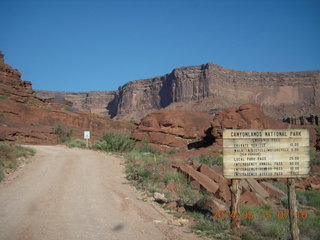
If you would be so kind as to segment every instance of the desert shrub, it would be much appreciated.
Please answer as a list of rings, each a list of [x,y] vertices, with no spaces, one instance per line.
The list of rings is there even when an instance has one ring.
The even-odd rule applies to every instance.
[[[81,139],[70,139],[70,140],[65,142],[66,145],[70,148],[76,148],[74,147],[81,148],[86,148],[86,141],[85,141]]]
[[[320,208],[320,192],[316,190],[307,190],[305,191],[298,191],[296,192],[298,201],[302,204],[304,205],[311,206],[316,208]]]
[[[71,111],[72,112],[76,111],[76,109],[68,105],[64,105],[61,109],[67,111]]]
[[[288,191],[288,189],[287,185],[281,182],[277,181],[272,181],[271,184],[285,193],[289,192]]]
[[[132,150],[135,146],[135,140],[134,140],[130,138],[132,136],[128,135],[124,135],[117,133],[110,132],[112,133],[107,133],[94,142],[92,148],[100,150],[110,152],[128,152]]]
[[[1,143],[0,144],[0,155],[2,159],[11,159],[13,158],[14,148],[14,147],[7,144]]]
[[[0,165],[0,183],[5,177],[4,170]]]
[[[311,150],[310,153],[310,163],[312,166],[315,165],[320,165],[320,152],[316,152]]]
[[[137,123],[135,119],[133,118],[131,118],[130,121],[130,123],[135,124]]]
[[[202,164],[206,164],[211,167],[212,166],[216,165],[221,166],[223,163],[223,158],[222,156],[214,157],[216,156],[206,155],[201,154],[200,156],[193,156],[188,159],[191,161],[196,161]]]
[[[0,113],[0,118],[10,118],[8,116],[3,113]]]
[[[320,125],[318,125],[315,127],[316,133],[317,134],[315,135],[320,136]]]
[[[311,240],[316,240],[320,239],[320,230],[319,232],[320,226],[320,215],[312,214],[311,212],[306,219],[298,219],[298,224],[301,236],[304,236]]]
[[[47,105],[40,105],[39,108],[48,110],[52,110],[52,107]]]
[[[54,132],[58,137],[59,142],[62,143],[69,141],[70,141],[73,133],[73,130],[72,129],[68,130],[64,129],[61,125],[62,124],[59,124],[53,127],[54,131]]]
[[[230,225],[229,220],[225,218],[223,219],[211,219],[211,214],[204,214],[200,212],[194,211],[193,212],[189,212],[187,213],[197,221],[194,222],[196,223],[191,226],[191,230],[195,232],[197,234],[202,236],[213,237],[215,238],[213,239],[221,239],[220,237],[215,235],[223,232],[228,229],[230,229]],[[229,238],[223,238],[226,239],[231,239]]]
[[[145,137],[141,142],[141,146],[138,148],[136,149],[140,151],[141,152],[148,153],[157,154],[155,155],[160,155],[161,153],[161,152],[157,150],[150,146],[147,139]]]
[[[29,147],[25,147],[18,145],[11,145],[3,143],[0,143],[0,182],[5,176],[5,169],[16,169],[19,165],[18,158],[22,157],[26,157],[30,155],[34,155],[36,151],[33,149]]]
[[[175,154],[180,152],[179,149],[171,149],[166,152],[169,154]]]
[[[222,153],[222,149],[217,148],[213,148],[212,151],[212,152],[217,153]]]
[[[181,183],[179,189],[177,193],[178,193],[179,201],[178,199],[179,204],[183,206],[186,205],[192,206],[201,199],[202,196],[201,195],[198,190],[193,189],[190,185],[183,185]]]
[[[249,227],[254,231],[256,235],[270,239],[278,239],[285,240],[290,239],[289,222],[289,218],[283,219],[278,218],[277,213],[271,210],[269,211],[272,215],[269,219],[263,218],[262,217],[262,212],[266,210],[267,209],[257,206],[249,206],[251,207],[246,206],[241,208],[241,212],[248,211],[246,212],[251,211],[251,212],[254,216],[253,220],[248,218],[246,219],[241,218],[242,224]]]
[[[170,182],[174,182],[180,184],[187,184],[187,180],[184,175],[180,172],[169,171],[164,173],[163,181],[166,183]]]
[[[0,100],[7,100],[8,98],[8,96],[2,95],[0,95]]]

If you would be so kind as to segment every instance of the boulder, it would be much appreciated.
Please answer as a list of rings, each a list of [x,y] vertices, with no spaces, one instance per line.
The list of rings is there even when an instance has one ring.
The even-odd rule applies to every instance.
[[[170,203],[166,203],[163,207],[167,209],[175,209],[177,207],[177,203],[175,202],[168,202]]]
[[[162,202],[167,202],[167,200],[164,194],[163,194],[156,192],[155,191],[153,198],[154,196],[155,201]]]
[[[216,114],[211,124],[212,129],[211,134],[215,140],[215,144],[218,147],[222,147],[222,135],[224,129],[278,129],[287,128],[288,125],[280,121],[275,120],[270,118],[266,116],[259,105],[255,104],[245,104],[237,108],[231,108],[223,112]]]
[[[253,192],[247,191],[245,191],[240,197],[240,203],[242,203],[246,205],[254,206],[261,205],[265,203],[264,198],[263,200],[260,196]]]
[[[189,176],[194,180],[198,182],[201,186],[210,192],[215,193],[216,193],[219,188],[219,185],[210,179],[210,178],[203,174],[193,169],[192,167],[185,164],[179,164],[175,166],[179,169],[178,170]]]
[[[211,212],[218,211],[226,211],[228,209],[226,205],[221,202],[218,201],[213,199],[207,199],[209,200],[205,200],[203,204],[203,207],[207,210]]]
[[[160,148],[174,148],[187,149],[187,145],[198,140],[201,140],[204,134],[204,131],[209,128],[212,117],[208,114],[198,112],[184,111],[176,111],[160,110],[151,113],[141,119],[141,121],[133,133],[133,138],[139,141],[146,139],[151,144],[156,145]]]
[[[219,188],[217,192],[217,196],[221,199],[222,199],[226,202],[230,202],[231,200],[231,194],[227,179],[226,179],[220,174],[215,171],[211,168],[206,165],[207,164],[202,164],[200,168],[200,172],[208,177],[216,183],[218,184]]]

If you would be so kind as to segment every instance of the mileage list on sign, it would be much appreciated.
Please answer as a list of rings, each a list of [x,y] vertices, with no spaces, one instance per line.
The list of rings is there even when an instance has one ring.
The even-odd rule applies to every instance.
[[[310,171],[309,160],[309,132],[305,129],[288,129],[242,130],[226,129],[223,133],[223,171],[224,177],[232,179],[243,178],[281,178],[304,177],[308,176]]]

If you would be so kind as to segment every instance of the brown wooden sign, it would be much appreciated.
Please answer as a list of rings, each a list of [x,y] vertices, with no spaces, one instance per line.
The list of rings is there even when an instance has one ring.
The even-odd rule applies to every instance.
[[[242,130],[226,129],[223,133],[223,171],[224,177],[231,179],[252,178],[283,178],[308,177],[310,169],[309,160],[309,132],[305,129],[283,129],[247,130]]]

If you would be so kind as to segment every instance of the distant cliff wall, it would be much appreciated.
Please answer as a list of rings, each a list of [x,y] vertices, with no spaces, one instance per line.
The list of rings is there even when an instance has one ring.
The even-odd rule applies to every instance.
[[[266,110],[266,114],[274,118],[280,119],[291,117],[296,118],[300,116],[320,116],[320,71],[289,72],[283,73],[259,72],[238,71],[222,67],[213,63],[209,63],[198,66],[176,68],[169,74],[154,78],[132,81],[120,87],[117,91],[109,92],[65,93],[56,93],[52,95],[62,94],[63,97],[74,103],[74,107],[80,110],[95,112],[101,114],[107,114],[114,118],[131,119],[129,118],[139,119],[148,113],[157,109],[166,108],[186,110],[196,110],[206,112],[213,112],[247,103],[256,103],[262,105]],[[38,96],[47,95],[42,91],[35,91]]]

